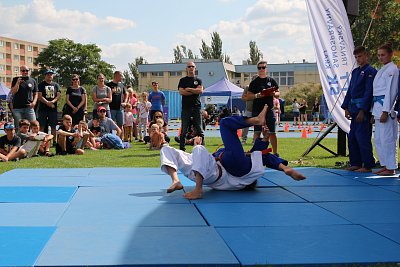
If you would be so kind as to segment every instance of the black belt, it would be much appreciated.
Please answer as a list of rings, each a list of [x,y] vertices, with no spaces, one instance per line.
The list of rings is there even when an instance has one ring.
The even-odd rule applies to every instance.
[[[222,176],[222,169],[220,165],[218,164],[217,163],[218,170],[218,174],[217,178],[214,183],[218,181]]]

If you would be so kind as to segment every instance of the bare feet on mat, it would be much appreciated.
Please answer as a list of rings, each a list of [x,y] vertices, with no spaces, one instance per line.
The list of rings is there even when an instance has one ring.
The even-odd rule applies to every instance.
[[[367,168],[362,167],[364,168],[360,168],[353,171],[357,172],[366,173],[372,172],[372,170]]]
[[[387,169],[388,168],[384,167],[383,168],[377,171],[373,172],[375,174],[380,174],[382,172],[386,171]]]
[[[387,169],[386,170],[379,173],[380,176],[392,176],[396,174],[395,170],[391,170]]]
[[[193,191],[185,193],[184,196],[187,199],[191,200],[198,199],[202,198],[202,192],[195,190],[193,190]]]
[[[291,168],[286,168],[284,171],[286,175],[290,176],[293,179],[297,181],[299,181],[307,178],[302,174]]]
[[[345,170],[350,171],[355,171],[359,169],[361,169],[361,167],[359,166],[351,166],[347,168],[345,168]]]
[[[179,182],[177,182],[173,183],[167,190],[167,193],[171,193],[177,190],[181,190],[183,189],[183,185]]]

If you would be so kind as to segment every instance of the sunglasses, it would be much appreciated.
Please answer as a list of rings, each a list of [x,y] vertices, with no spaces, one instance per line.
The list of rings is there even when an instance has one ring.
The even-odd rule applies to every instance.
[[[29,72],[29,70],[23,69],[19,70],[22,72]]]
[[[187,68],[195,68],[195,66],[187,66]]]
[[[155,85],[158,85],[158,83],[152,83],[153,87]]]
[[[266,66],[260,66],[262,67],[257,67],[258,70],[265,69],[266,69]]]
[[[99,76],[98,80],[104,80],[104,78],[100,77]]]
[[[155,118],[162,118],[162,116],[155,116]]]
[[[102,113],[106,113],[106,110],[103,109],[98,112]]]

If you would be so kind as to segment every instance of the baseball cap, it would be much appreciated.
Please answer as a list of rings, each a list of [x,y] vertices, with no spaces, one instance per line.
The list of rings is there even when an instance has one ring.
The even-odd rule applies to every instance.
[[[105,110],[107,109],[103,106],[99,106],[97,110],[97,112],[100,112],[101,110]]]
[[[44,75],[51,74],[55,74],[55,72],[53,70],[49,69],[47,69],[44,73]]]
[[[4,123],[4,128],[5,130],[14,129],[15,128],[14,124],[10,123],[6,123],[5,125]]]

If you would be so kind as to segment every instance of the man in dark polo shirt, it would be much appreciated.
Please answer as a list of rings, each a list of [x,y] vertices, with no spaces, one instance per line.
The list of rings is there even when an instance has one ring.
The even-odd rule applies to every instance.
[[[121,81],[122,81],[123,75],[121,71],[115,71],[114,73],[113,80],[106,84],[107,86],[111,88],[112,92],[112,101],[109,105],[111,113],[111,117],[113,121],[117,124],[119,128],[123,129],[124,119],[124,108],[126,104],[127,98],[126,88],[125,87]]]
[[[45,71],[45,78],[38,86],[38,98],[39,102],[38,115],[38,119],[40,126],[40,130],[47,133],[47,127],[50,126],[51,128],[51,134],[56,137],[57,115],[57,103],[61,95],[60,88],[58,84],[53,81],[53,77],[55,73],[54,71],[49,69]]]
[[[34,108],[37,102],[37,95],[38,87],[36,82],[33,78],[29,77],[29,69],[26,65],[20,66],[21,76],[13,78],[11,86],[11,92],[13,96],[12,104],[13,108],[12,112],[14,120],[17,126],[20,119],[26,119],[30,121],[36,120],[36,116],[34,110]]]
[[[204,144],[204,138],[203,131],[201,125],[201,108],[200,95],[203,91],[202,80],[195,76],[196,68],[195,63],[190,61],[187,64],[186,70],[187,76],[180,79],[178,86],[179,93],[182,95],[181,129],[180,142],[180,149],[185,151],[185,137],[191,122],[192,117],[192,123],[198,136],[201,136]]]
[[[253,100],[253,107],[252,116],[254,117],[258,115],[263,109],[266,104],[268,105],[268,110],[266,116],[266,125],[269,129],[270,133],[270,141],[274,155],[278,155],[277,146],[277,138],[275,130],[276,126],[276,120],[274,112],[274,106],[273,101],[275,90],[279,87],[276,81],[272,78],[267,76],[267,61],[260,61],[257,65],[258,72],[258,76],[250,83],[248,90],[248,100]],[[262,126],[254,126],[254,141],[261,136]]]

